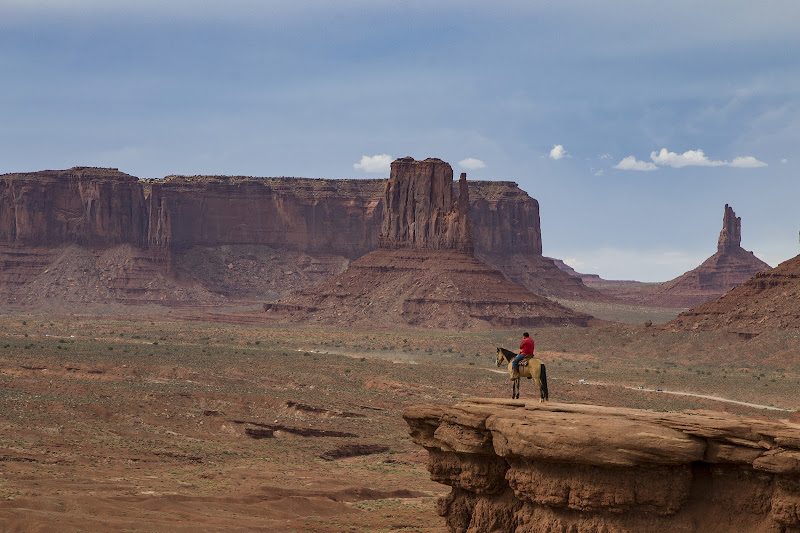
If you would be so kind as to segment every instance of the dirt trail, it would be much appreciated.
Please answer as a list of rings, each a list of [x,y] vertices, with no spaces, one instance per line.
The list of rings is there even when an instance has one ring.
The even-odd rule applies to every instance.
[[[692,393],[675,391],[671,391],[633,387],[629,386],[625,386],[626,389],[637,390],[648,392],[660,392],[660,393],[694,397],[715,401],[726,402],[753,408],[785,412],[794,412],[794,410],[788,409],[784,409],[771,406],[762,405],[724,398],[717,396]],[[595,383],[598,385],[605,385],[600,383]]]

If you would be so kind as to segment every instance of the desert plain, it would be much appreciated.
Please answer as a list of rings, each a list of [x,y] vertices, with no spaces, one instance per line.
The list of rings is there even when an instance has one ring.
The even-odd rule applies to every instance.
[[[470,397],[509,397],[511,387],[506,371],[495,366],[495,346],[517,347],[522,330],[464,331],[290,327],[214,315],[169,313],[85,315],[65,313],[58,315],[0,314],[0,531],[304,531],[445,532],[445,522],[436,514],[435,500],[450,488],[430,481],[425,450],[411,442],[401,410],[413,404],[451,404]],[[749,340],[724,332],[669,331],[666,327],[610,323],[601,326],[540,328],[530,331],[547,366],[551,402],[583,403],[667,411],[718,410],[759,418],[790,418],[800,406],[800,368],[792,347],[797,345],[795,329],[766,333]],[[595,315],[622,316],[634,324],[636,307],[593,308]],[[522,382],[522,399],[539,397],[534,382]]]

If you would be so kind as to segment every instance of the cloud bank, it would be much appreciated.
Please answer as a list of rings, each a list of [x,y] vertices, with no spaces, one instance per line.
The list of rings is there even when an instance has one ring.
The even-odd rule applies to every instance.
[[[724,166],[736,168],[755,168],[767,166],[767,163],[763,162],[752,156],[745,156],[735,157],[732,161],[712,160],[707,157],[702,149],[689,150],[681,154],[662,148],[659,152],[652,151],[650,155],[651,162],[637,160],[633,155],[625,157],[612,168],[623,170],[649,171],[656,170],[660,167],[667,166],[674,168],[680,168],[690,166],[698,166],[715,167]]]
[[[362,156],[360,162],[353,165],[356,170],[360,170],[369,173],[380,173],[389,172],[391,163],[393,160],[393,156],[386,154],[381,154],[379,155],[368,156],[364,155]]]

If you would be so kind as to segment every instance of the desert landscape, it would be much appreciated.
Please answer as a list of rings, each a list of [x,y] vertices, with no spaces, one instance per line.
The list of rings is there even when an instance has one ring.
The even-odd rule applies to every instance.
[[[0,295],[0,531],[541,531],[641,531],[658,516],[677,531],[699,531],[738,517],[747,531],[797,531],[800,526],[800,417],[800,313],[797,309],[800,269],[797,257],[767,271],[739,246],[741,222],[726,205],[716,255],[680,280],[660,285],[610,281],[576,273],[541,255],[538,203],[512,183],[454,181],[451,166],[438,159],[396,159],[388,182],[210,177],[144,182],[115,170],[86,168],[0,176]],[[495,364],[497,346],[514,349],[527,329],[547,370],[550,403],[540,406],[534,382],[523,382],[521,400],[511,403],[509,373]],[[579,434],[591,439],[599,457],[584,464],[570,436],[552,436],[549,452],[529,456],[508,442],[542,443],[501,428],[520,423],[542,436],[557,430],[548,413],[581,418]],[[652,432],[687,431],[691,453],[652,443],[631,445],[632,460],[613,459],[614,434],[646,423]],[[618,509],[601,495],[608,483],[627,487],[645,468],[644,479],[678,475],[686,491],[644,498],[619,494]],[[735,500],[706,480],[721,476],[744,494],[760,494],[760,503],[739,516],[718,510],[701,525],[688,509],[711,502],[723,509]],[[538,475],[542,487],[554,469],[570,479],[579,502],[534,490],[519,479]],[[677,305],[702,296],[703,303],[691,309]],[[519,261],[522,249],[533,259]]]

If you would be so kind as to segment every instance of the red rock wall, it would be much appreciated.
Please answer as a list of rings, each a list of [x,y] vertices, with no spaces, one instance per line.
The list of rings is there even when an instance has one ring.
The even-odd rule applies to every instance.
[[[466,174],[462,174],[459,183],[458,200],[453,193],[453,171],[449,164],[433,157],[420,162],[406,156],[391,163],[390,177],[385,187],[384,202],[387,207],[378,246],[387,248],[448,249],[472,254],[473,250],[472,228],[469,210],[469,191],[466,179]]]
[[[260,178],[209,177],[195,178],[174,177],[152,182],[148,196],[149,226],[148,242],[152,245],[174,249],[186,249],[196,245],[258,244],[304,251],[333,253],[355,258],[377,247],[377,230],[383,218],[383,210],[380,198],[384,180],[315,180],[296,178]]]
[[[130,244],[168,249],[186,249],[197,245],[256,244],[291,248],[299,251],[337,253],[353,259],[377,248],[383,220],[385,180],[322,180],[299,178],[172,177],[144,182],[114,169],[76,167],[70,170],[0,175],[0,243],[21,246],[51,246],[69,243],[96,245]],[[467,228],[464,216],[458,219],[463,227],[451,231],[463,242],[467,233],[472,232],[475,250],[481,253],[527,253],[541,255],[541,238],[538,202],[511,182],[469,181],[468,186],[471,228]],[[440,198],[463,210],[465,202],[458,188],[465,188],[463,182],[435,192]],[[453,224],[457,218],[452,216],[439,222]]]
[[[27,174],[8,174],[0,176],[0,242],[31,246],[43,246],[76,243],[87,245],[144,244],[146,234],[146,212],[143,193],[138,179],[113,169],[104,169],[77,167],[62,171],[45,171]]]

